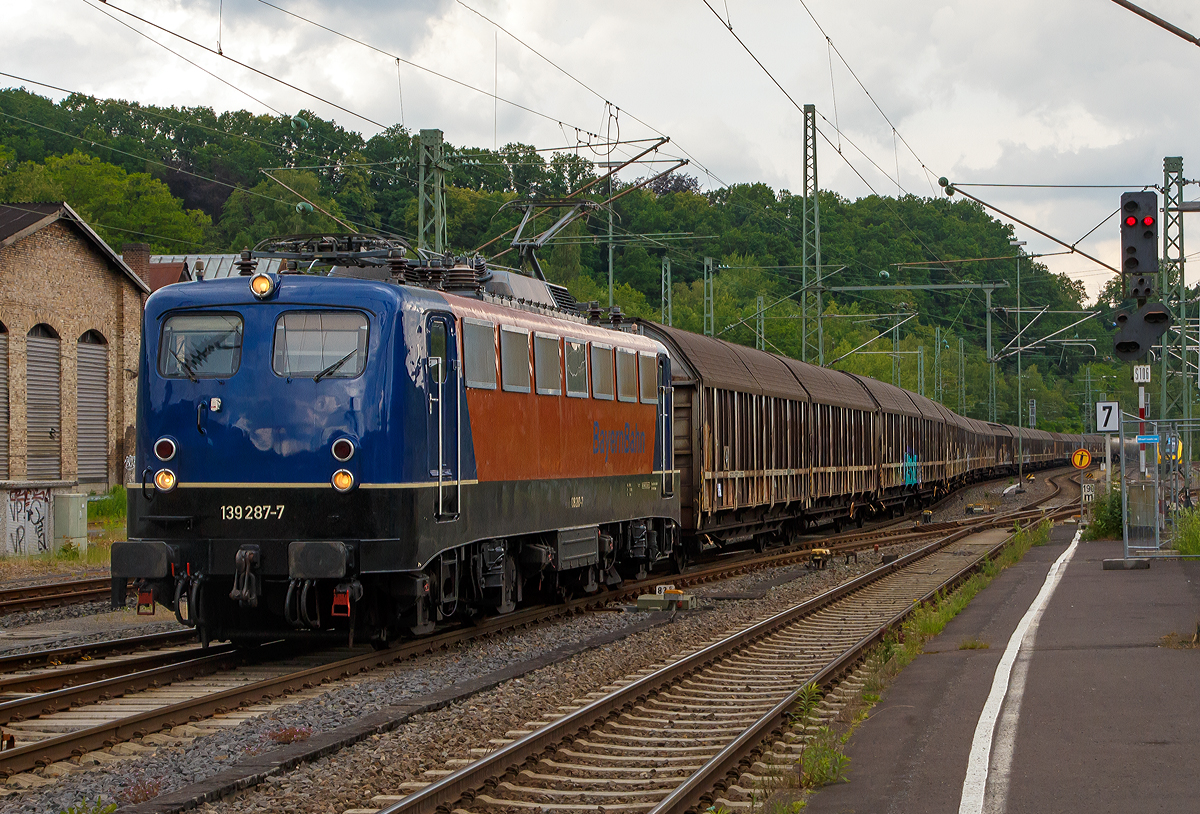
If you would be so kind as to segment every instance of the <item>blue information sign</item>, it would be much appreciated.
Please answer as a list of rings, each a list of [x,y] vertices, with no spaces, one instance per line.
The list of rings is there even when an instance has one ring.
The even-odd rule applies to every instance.
[[[1159,444],[1159,435],[1138,435],[1136,438],[1136,443],[1141,444]]]

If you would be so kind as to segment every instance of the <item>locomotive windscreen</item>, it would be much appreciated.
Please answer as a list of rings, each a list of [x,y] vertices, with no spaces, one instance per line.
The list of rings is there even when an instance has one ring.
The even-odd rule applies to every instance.
[[[240,365],[243,331],[243,320],[239,315],[230,313],[178,314],[164,321],[159,357],[159,373],[167,378],[227,378],[236,373]]]
[[[365,369],[369,320],[359,312],[327,312],[305,311],[282,314],[276,323],[273,368],[276,373],[283,376],[320,376],[324,378],[355,378]]]

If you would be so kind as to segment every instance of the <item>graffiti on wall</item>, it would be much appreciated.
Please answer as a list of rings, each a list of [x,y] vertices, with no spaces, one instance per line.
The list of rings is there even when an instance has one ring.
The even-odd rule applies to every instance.
[[[5,518],[6,532],[4,536],[4,554],[33,554],[49,551],[51,547],[51,494],[49,489],[14,489],[8,493]]]

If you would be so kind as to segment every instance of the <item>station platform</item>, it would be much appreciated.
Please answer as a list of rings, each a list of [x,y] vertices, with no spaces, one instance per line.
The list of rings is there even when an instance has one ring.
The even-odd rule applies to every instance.
[[[1200,650],[1189,646],[1200,622],[1200,561],[1153,561],[1149,570],[1103,570],[1103,559],[1122,557],[1121,542],[1079,542],[1060,569],[1061,574],[1040,615],[1031,612],[1057,560],[1067,552],[1078,527],[1056,526],[1048,545],[1031,549],[1021,562],[1003,572],[897,677],[848,744],[850,782],[824,788],[810,798],[807,810],[819,814],[972,814],[1082,812],[1090,814],[1200,811]],[[987,649],[959,649],[971,639],[989,644]],[[1026,634],[1009,643],[1028,613]]]

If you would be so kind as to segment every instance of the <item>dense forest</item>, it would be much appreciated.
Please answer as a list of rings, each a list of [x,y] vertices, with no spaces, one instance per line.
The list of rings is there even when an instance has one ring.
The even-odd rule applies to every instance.
[[[283,117],[199,108],[153,107],[74,94],[58,102],[22,89],[0,90],[0,202],[67,201],[116,249],[126,242],[147,242],[155,253],[182,254],[240,250],[272,235],[343,230],[320,210],[361,230],[413,237],[417,230],[417,135],[398,125],[368,139],[306,111]],[[754,346],[758,297],[763,297],[765,349],[815,362],[816,327],[810,324],[807,354],[800,334],[802,197],[755,182],[704,191],[693,176],[672,173],[634,190],[630,182],[614,184],[614,237],[615,301],[629,314],[662,320],[661,270],[664,256],[672,262],[672,323],[698,332],[703,330],[703,257],[714,258],[716,333],[726,339]],[[998,351],[1016,334],[1014,232],[974,203],[962,199],[870,196],[853,201],[826,190],[819,193],[822,269],[828,287],[1011,282],[993,293],[993,344]],[[976,418],[988,418],[987,312],[983,290],[825,291],[823,328],[825,364],[891,381],[896,363],[901,384]],[[562,197],[598,176],[590,150],[550,153],[517,142],[493,151],[446,142],[448,239],[454,252],[469,255],[519,222],[512,200]],[[1083,431],[1089,395],[1135,399],[1127,366],[1110,360],[1112,316],[1120,290],[1109,286],[1101,296],[1100,315],[1066,331],[1023,355],[1022,397],[1035,400],[1039,429]],[[601,212],[577,221],[548,243],[540,258],[548,277],[567,286],[578,299],[608,301],[608,215]],[[1030,342],[1072,324],[1086,305],[1082,285],[1029,258],[1020,258],[1022,308],[1047,310],[1025,334]],[[1017,366],[1013,356],[997,363],[997,408],[1000,421],[1017,423]],[[500,263],[517,262],[502,239],[483,251]],[[608,180],[589,190],[596,202],[609,198]],[[892,346],[893,325],[900,321],[898,349]]]

